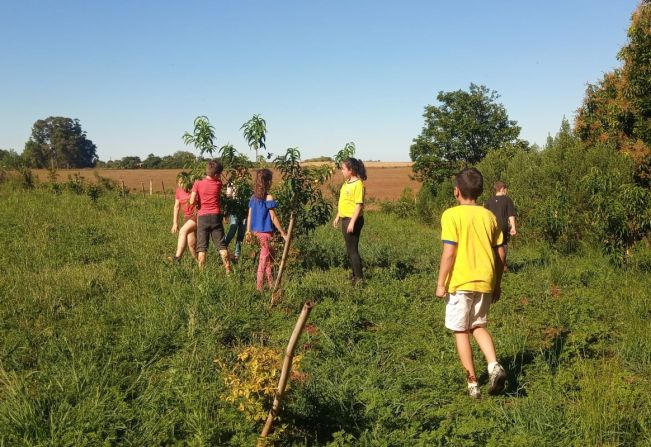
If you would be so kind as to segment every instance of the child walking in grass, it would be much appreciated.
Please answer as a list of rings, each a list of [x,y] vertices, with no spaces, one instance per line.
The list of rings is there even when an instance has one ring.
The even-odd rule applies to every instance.
[[[503,367],[498,363],[492,338],[487,329],[487,320],[490,304],[499,300],[501,293],[501,279],[505,255],[503,247],[503,237],[494,215],[488,210],[476,204],[476,200],[483,192],[483,177],[476,168],[468,168],[461,171],[456,177],[454,193],[458,206],[447,209],[441,217],[441,236],[443,247],[436,291],[436,297],[447,298],[445,317],[445,326],[454,332],[457,350],[462,364],[466,372],[469,396],[480,399],[481,395],[472,358],[471,337],[475,339],[485,357],[488,364],[489,382],[488,394],[497,394],[503,391],[507,374]]]
[[[174,258],[169,259],[178,262],[183,255],[187,246],[193,258],[197,260],[196,247],[196,239],[197,219],[195,207],[189,204],[190,192],[184,182],[183,178],[180,174],[177,178],[177,187],[175,197],[175,202],[173,214],[173,224],[170,232],[174,234],[179,233],[176,252]],[[178,223],[180,210],[183,211],[185,222],[179,231]]]
[[[347,252],[352,268],[352,284],[355,285],[363,282],[363,275],[362,262],[358,248],[361,231],[364,225],[364,219],[363,212],[365,189],[363,183],[367,178],[365,166],[362,161],[354,158],[348,158],[342,163],[341,170],[345,181],[341,188],[338,204],[338,211],[333,223],[334,228],[338,227],[340,221]]]
[[[194,183],[190,197],[189,203],[192,205],[199,204],[197,228],[197,245],[196,250],[198,254],[198,261],[200,269],[205,268],[206,254],[209,244],[209,238],[212,237],[213,242],[218,249],[227,273],[231,272],[230,264],[227,247],[224,241],[224,237],[223,216],[221,210],[221,200],[220,196],[222,187],[220,176],[223,169],[221,162],[217,161],[209,161],[206,166],[206,177],[203,179]]]
[[[233,212],[229,217],[229,229],[225,238],[225,243],[227,247],[231,240],[236,236],[234,255],[234,261],[238,262],[241,252],[241,245],[245,237],[246,223],[246,218],[237,214],[237,212]],[[237,194],[235,187],[229,184],[227,188],[226,196],[235,199]]]
[[[489,209],[495,216],[503,234],[503,244],[505,255],[504,268],[506,272],[506,256],[508,249],[507,245],[511,236],[517,235],[516,224],[516,215],[514,203],[508,195],[508,187],[503,181],[497,181],[494,185],[494,190],[495,194],[485,203],[485,208]]]
[[[264,278],[266,275],[267,283],[271,288],[272,282],[272,255],[270,245],[273,234],[274,226],[281,234],[283,239],[287,239],[287,235],[283,229],[280,221],[275,211],[277,207],[277,203],[269,192],[272,182],[272,172],[268,169],[261,169],[256,172],[256,177],[254,193],[249,202],[248,216],[246,220],[247,228],[246,239],[249,243],[253,233],[258,240],[260,247],[259,262],[257,270],[257,279],[256,283],[258,291],[262,291],[264,287]]]

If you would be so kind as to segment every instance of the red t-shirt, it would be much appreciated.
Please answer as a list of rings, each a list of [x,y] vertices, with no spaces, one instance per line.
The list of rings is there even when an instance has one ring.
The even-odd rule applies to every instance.
[[[221,180],[208,177],[194,183],[192,191],[196,193],[198,202],[200,206],[198,213],[198,216],[212,214],[221,214],[220,197],[222,186]]]
[[[187,220],[192,218],[194,213],[194,207],[187,202],[189,202],[190,194],[185,191],[185,190],[181,188],[177,188],[175,197],[179,202],[183,211],[185,219]]]

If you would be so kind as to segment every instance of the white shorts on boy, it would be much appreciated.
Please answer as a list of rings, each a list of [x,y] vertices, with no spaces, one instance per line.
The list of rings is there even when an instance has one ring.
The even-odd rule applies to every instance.
[[[445,318],[445,327],[453,331],[460,332],[469,330],[478,327],[485,327],[487,324],[487,318],[489,309],[493,296],[489,293],[466,291],[458,291],[454,293],[448,293],[447,300]]]

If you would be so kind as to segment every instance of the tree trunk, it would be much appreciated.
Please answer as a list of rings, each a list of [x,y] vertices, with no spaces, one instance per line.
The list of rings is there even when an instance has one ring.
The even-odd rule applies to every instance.
[[[308,317],[314,305],[314,302],[306,302],[303,307],[293,331],[288,344],[283,362],[280,378],[272,407],[269,413],[262,432],[259,438],[266,438],[270,431],[281,404],[289,377],[293,358],[296,345],[306,323]]]
[[[287,261],[288,254],[290,249],[292,240],[295,221],[295,214],[293,211],[290,215],[290,219],[287,234],[287,239],[285,242],[283,252],[277,276],[274,285],[272,289],[272,298],[271,303],[275,304],[274,295],[280,288]]]

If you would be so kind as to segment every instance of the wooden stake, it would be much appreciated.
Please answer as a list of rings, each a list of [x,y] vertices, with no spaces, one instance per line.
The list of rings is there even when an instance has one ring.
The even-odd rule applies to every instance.
[[[265,438],[271,430],[274,420],[278,413],[282,399],[283,399],[287,383],[289,378],[294,352],[296,345],[306,323],[308,317],[311,311],[314,306],[314,302],[306,302],[303,307],[293,331],[288,344],[283,362],[280,378],[272,407],[267,418],[262,432],[259,438]]]
[[[284,245],[283,253],[276,280],[272,289],[272,294],[271,305],[276,304],[275,295],[278,291],[280,287],[282,279],[283,274],[286,266],[287,259],[291,244],[292,240],[295,221],[295,215],[292,211],[290,218],[287,235],[287,239]]]
[[[153,183],[151,179],[149,182],[149,195],[152,196],[153,194]]]
[[[141,186],[143,197],[145,197],[145,191],[144,182],[141,181]]]
[[[122,194],[125,195],[125,193],[126,193],[124,180],[121,180],[122,190]]]
[[[161,184],[162,190],[164,197],[166,197],[166,192],[163,180],[161,180]]]

